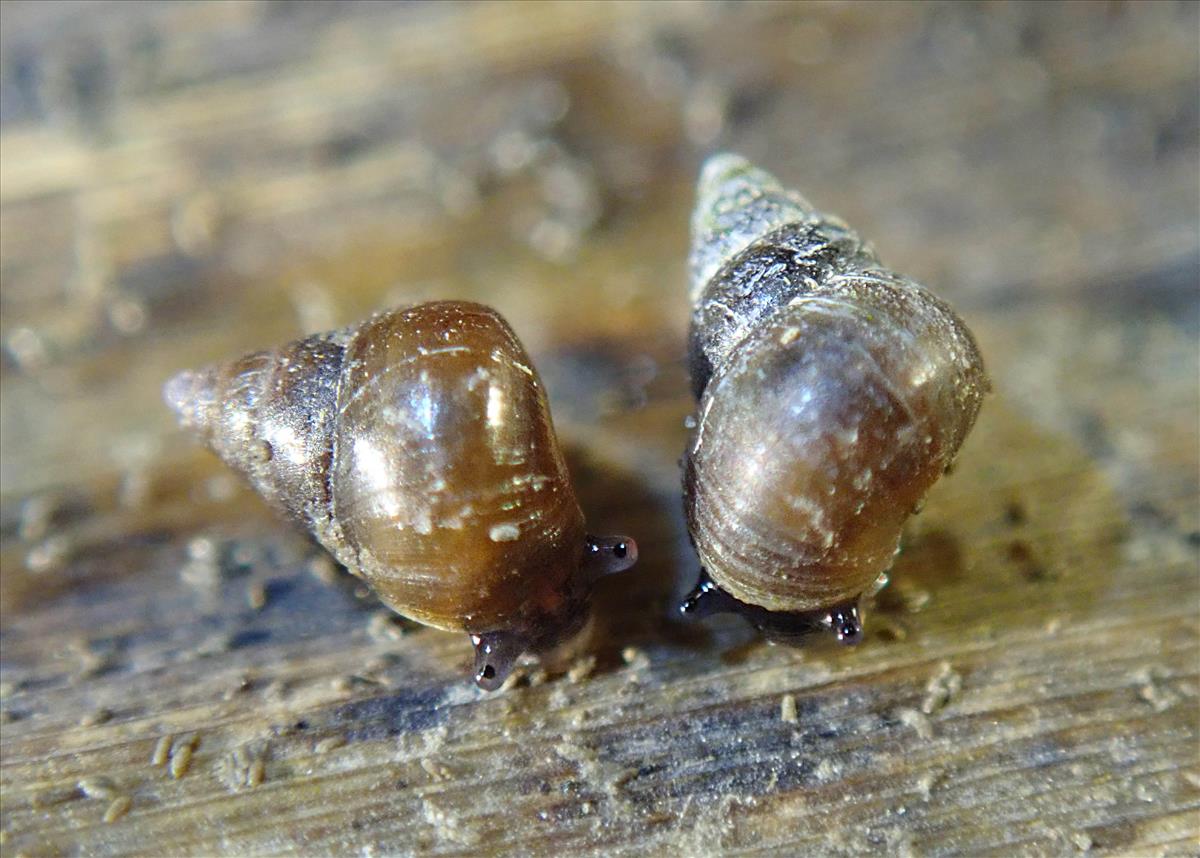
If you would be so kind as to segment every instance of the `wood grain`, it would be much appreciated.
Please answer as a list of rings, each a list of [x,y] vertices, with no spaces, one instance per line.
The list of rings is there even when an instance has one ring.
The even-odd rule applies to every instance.
[[[5,855],[305,854],[1195,854],[1200,836],[1200,300],[1196,5],[602,4],[5,4],[0,7],[0,333],[4,345],[0,407],[0,850]],[[923,280],[954,303],[976,331],[996,388],[955,469],[913,523],[889,585],[867,610],[867,641],[857,649],[768,647],[733,617],[683,625],[671,609],[696,572],[682,522],[678,465],[690,404],[684,366],[686,225],[696,164],[715,147],[743,151],[861,229],[891,266]],[[158,390],[173,371],[353,320],[385,305],[448,297],[488,301],[511,320],[542,372],[584,510],[597,530],[635,534],[643,559],[631,574],[603,583],[589,644],[565,663],[530,668],[515,686],[488,696],[468,684],[466,640],[401,622],[172,427]]]

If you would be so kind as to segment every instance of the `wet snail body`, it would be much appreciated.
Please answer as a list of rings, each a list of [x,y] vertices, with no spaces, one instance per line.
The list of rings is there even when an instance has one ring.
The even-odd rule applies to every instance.
[[[684,500],[688,529],[702,564],[701,580],[679,609],[687,615],[736,610],[770,636],[787,639],[824,627],[849,644],[862,637],[858,603],[890,567],[905,521],[952,462],[976,418],[988,384],[973,336],[949,307],[923,287],[883,267],[869,246],[843,223],[822,213],[739,156],[717,155],[704,165],[692,222],[690,368],[698,411],[684,462]]]
[[[316,335],[199,371],[181,373],[168,382],[163,394],[183,425],[195,431],[229,466],[242,473],[267,501],[306,527],[339,562],[366,581],[389,607],[428,626],[468,633],[475,648],[475,680],[484,689],[498,688],[522,653],[547,651],[571,636],[585,621],[592,584],[598,576],[630,567],[636,559],[636,546],[629,538],[589,536],[554,432],[541,380],[511,328],[493,309],[477,304],[447,301],[392,310],[345,329]]]

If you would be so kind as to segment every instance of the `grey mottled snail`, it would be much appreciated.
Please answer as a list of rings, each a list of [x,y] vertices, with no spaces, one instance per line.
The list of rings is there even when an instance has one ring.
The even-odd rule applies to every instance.
[[[702,170],[692,222],[690,367],[698,408],[684,464],[684,501],[689,532],[702,564],[700,582],[679,608],[685,615],[737,610],[772,638],[791,638],[818,627],[830,628],[842,642],[855,643],[862,635],[858,601],[890,568],[905,521],[952,462],[974,422],[989,384],[972,334],[948,306],[920,285],[883,267],[870,247],[843,223],[817,210],[741,157],[726,154],[712,157]]]
[[[243,474],[266,500],[307,527],[321,544],[397,612],[431,626],[468,632],[475,647],[475,680],[483,689],[497,689],[523,652],[545,652],[576,632],[585,621],[591,588],[598,576],[628,568],[636,561],[636,544],[623,537],[589,537],[553,428],[542,383],[514,332],[494,310],[474,303],[438,302],[385,312],[350,328],[317,335],[196,372],[182,372],[167,383],[163,394],[183,425],[194,430],[227,464]]]

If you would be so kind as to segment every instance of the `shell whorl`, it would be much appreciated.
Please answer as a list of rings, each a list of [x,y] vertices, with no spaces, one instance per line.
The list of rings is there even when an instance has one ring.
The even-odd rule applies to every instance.
[[[904,521],[949,464],[973,424],[988,385],[973,337],[951,309],[923,287],[882,267],[872,249],[841,221],[820,213],[764,172],[735,155],[720,155],[703,168],[693,224],[690,355],[694,393],[699,400],[696,425],[685,460],[685,504],[689,529],[705,569],[722,588],[744,603],[784,612],[815,610],[856,598],[890,565]]]
[[[568,593],[585,544],[584,523],[553,428],[543,386],[529,358],[508,324],[491,308],[464,302],[439,302],[383,314],[363,324],[347,347],[333,455],[333,514],[354,554],[352,562],[394,609],[430,625],[473,632],[526,624],[528,611],[554,613]]]

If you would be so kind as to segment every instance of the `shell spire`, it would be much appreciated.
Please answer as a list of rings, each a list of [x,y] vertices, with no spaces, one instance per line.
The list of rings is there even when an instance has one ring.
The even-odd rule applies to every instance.
[[[697,301],[704,287],[727,261],[763,235],[786,224],[813,221],[817,215],[811,204],[796,192],[788,191],[769,173],[757,167],[742,156],[730,153],[719,153],[708,158],[702,168],[697,189],[697,198],[691,219],[690,296],[693,303]]]
[[[233,361],[175,375],[164,387],[163,396],[182,426],[200,437],[224,462],[242,474],[264,498],[276,508],[311,530],[323,544],[338,543],[330,511],[329,485],[326,472],[333,441],[333,425],[344,350],[349,332],[338,331],[314,335],[272,350],[251,353]],[[343,564],[349,559],[341,553],[334,552]]]

